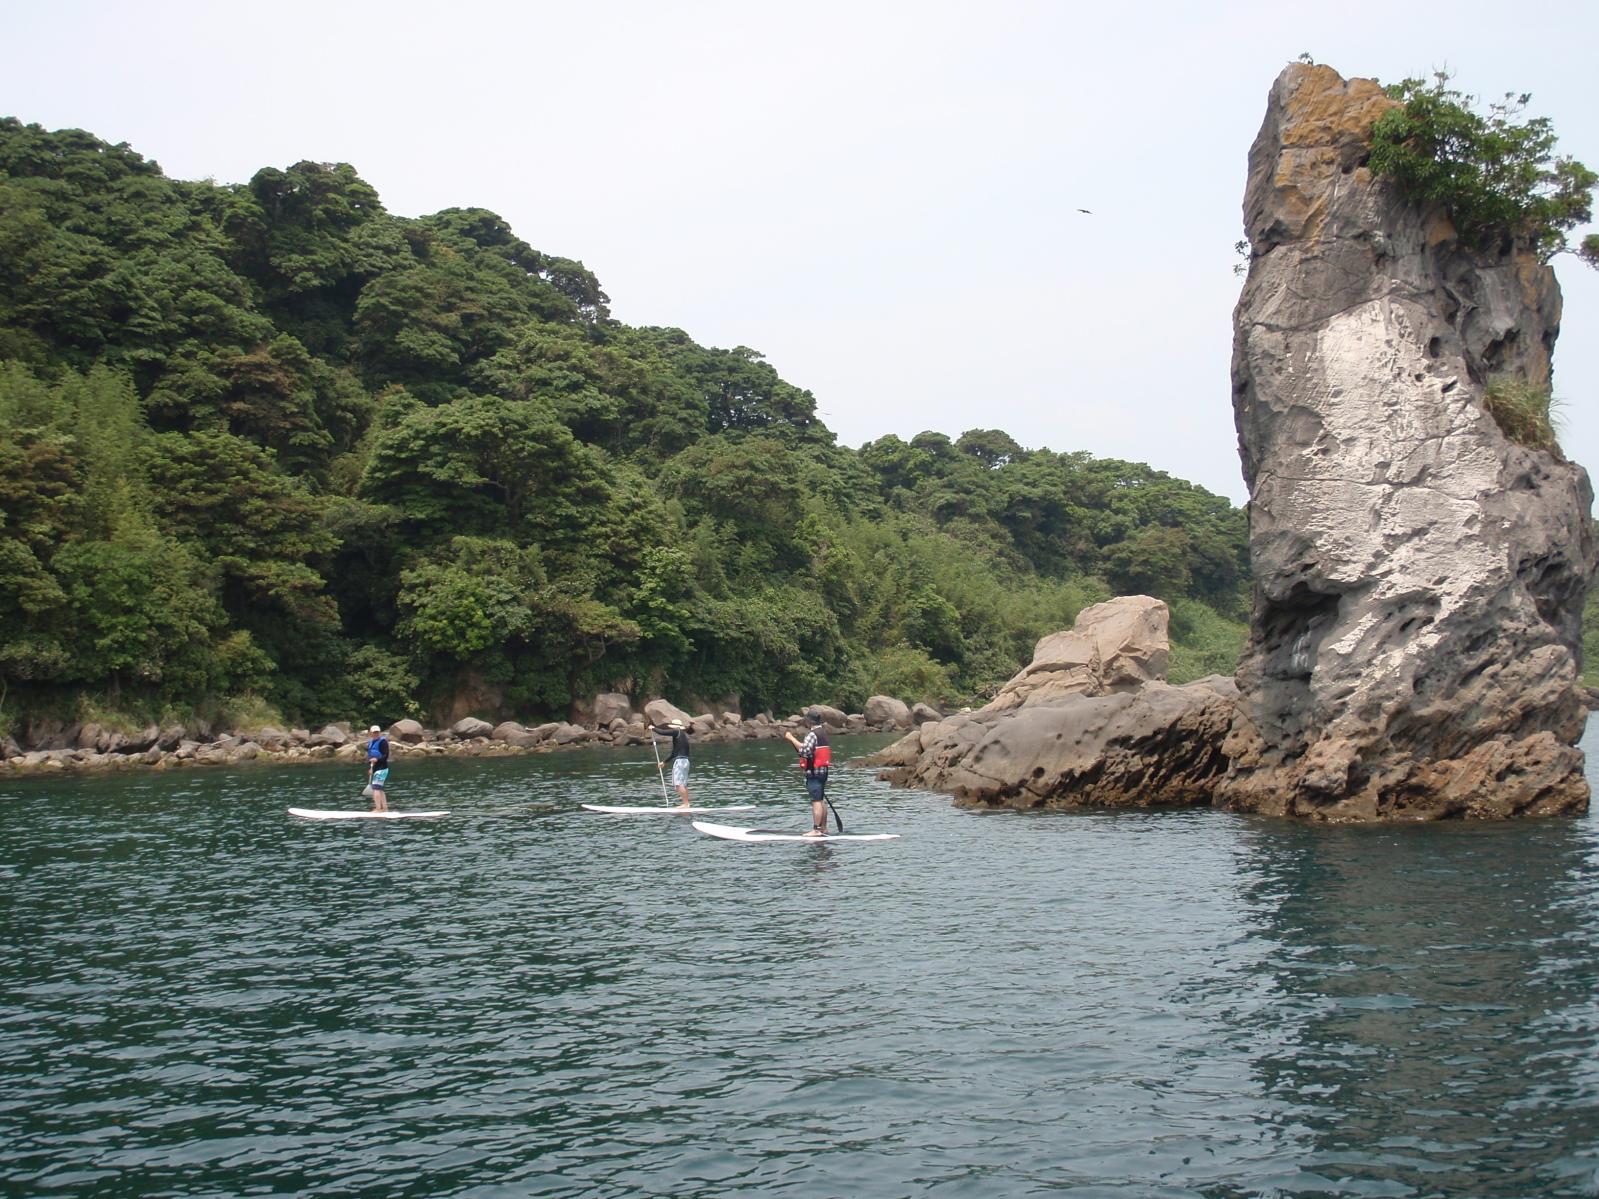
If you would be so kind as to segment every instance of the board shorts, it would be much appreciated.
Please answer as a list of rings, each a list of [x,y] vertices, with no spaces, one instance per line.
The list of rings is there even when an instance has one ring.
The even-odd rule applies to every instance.
[[[372,786],[381,788],[385,786],[389,772],[389,768],[383,768],[372,773],[370,782]]]
[[[805,781],[807,790],[813,802],[824,802],[828,772],[825,768],[814,771],[807,771]]]
[[[671,784],[675,787],[686,787],[689,773],[689,760],[685,758],[674,758],[671,764]]]

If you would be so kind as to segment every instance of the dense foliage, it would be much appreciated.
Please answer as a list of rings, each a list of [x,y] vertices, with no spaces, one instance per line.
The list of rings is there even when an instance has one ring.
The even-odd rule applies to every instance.
[[[0,122],[0,672],[7,718],[90,701],[132,714],[190,710],[230,696],[265,701],[292,719],[434,717],[466,707],[530,717],[565,713],[574,699],[606,687],[782,711],[815,699],[853,706],[875,691],[946,703],[977,697],[1016,671],[1037,638],[1113,592],[1149,592],[1172,601],[1180,672],[1230,671],[1241,639],[1246,562],[1244,516],[1222,499],[1141,465],[1023,447],[999,430],[884,438],[850,451],[815,418],[814,402],[750,349],[706,349],[676,329],[626,327],[610,317],[604,292],[582,263],[534,251],[490,211],[454,209],[414,220],[392,216],[349,166],[302,162],[234,186],[175,181],[127,147],[5,120]]]
[[[1449,74],[1439,71],[1431,82],[1409,78],[1385,89],[1399,104],[1380,117],[1374,126],[1369,165],[1374,172],[1393,177],[1410,196],[1444,205],[1464,241],[1486,247],[1507,239],[1529,245],[1545,260],[1567,246],[1567,233],[1592,218],[1592,195],[1599,176],[1579,161],[1553,153],[1557,141],[1548,118],[1520,119],[1531,95],[1509,95],[1482,114],[1473,109],[1475,99],[1449,87]],[[1592,263],[1599,261],[1599,239],[1588,238],[1579,252]]]

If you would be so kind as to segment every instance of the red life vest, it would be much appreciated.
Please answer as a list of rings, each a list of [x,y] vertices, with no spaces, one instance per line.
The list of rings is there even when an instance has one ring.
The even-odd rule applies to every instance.
[[[805,764],[808,771],[826,770],[830,767],[831,755],[831,747],[825,739],[825,734],[820,734],[811,754],[807,756]]]

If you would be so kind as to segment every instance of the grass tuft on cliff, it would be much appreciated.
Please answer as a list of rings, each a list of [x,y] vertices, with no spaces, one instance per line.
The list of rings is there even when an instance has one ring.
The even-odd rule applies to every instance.
[[[1490,381],[1484,393],[1484,404],[1506,437],[1521,445],[1562,457],[1555,428],[1553,411],[1555,404],[1551,391],[1517,379],[1501,377]]]

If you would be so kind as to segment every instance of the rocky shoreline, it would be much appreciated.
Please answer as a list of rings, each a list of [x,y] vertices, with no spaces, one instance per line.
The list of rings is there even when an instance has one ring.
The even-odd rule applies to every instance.
[[[29,774],[129,769],[161,770],[254,763],[279,764],[364,758],[366,736],[343,721],[312,730],[265,727],[215,734],[181,725],[150,726],[133,735],[91,723],[73,724],[40,732],[26,748],[10,736],[0,740],[0,774]],[[385,731],[398,756],[494,757],[598,746],[629,747],[649,744],[649,725],[682,719],[697,744],[781,738],[784,733],[809,724],[801,712],[779,719],[768,711],[747,718],[734,711],[691,715],[661,699],[651,700],[637,713],[626,696],[605,693],[584,707],[591,714],[582,723],[548,722],[530,726],[509,720],[496,724],[469,716],[444,729],[431,731],[409,718],[392,723]],[[804,710],[819,712],[830,729],[841,734],[896,731],[943,718],[927,704],[908,705],[894,697],[873,696],[862,713],[847,713],[826,705],[810,705]]]

